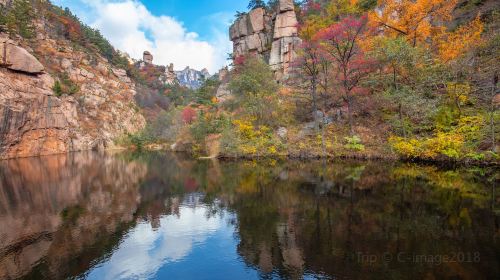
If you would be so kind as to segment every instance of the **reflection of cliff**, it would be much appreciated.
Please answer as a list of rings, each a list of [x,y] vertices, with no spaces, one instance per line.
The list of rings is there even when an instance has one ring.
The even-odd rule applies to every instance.
[[[78,259],[78,254],[99,242],[103,243],[124,225],[133,221],[133,215],[140,200],[137,184],[147,171],[145,166],[134,162],[128,163],[111,157],[104,159],[94,153],[80,153],[74,154],[15,160],[0,162],[0,237],[0,279],[9,279],[19,277],[29,272],[37,265],[51,278],[67,277],[72,263],[82,265],[80,269],[87,267],[92,259]]]

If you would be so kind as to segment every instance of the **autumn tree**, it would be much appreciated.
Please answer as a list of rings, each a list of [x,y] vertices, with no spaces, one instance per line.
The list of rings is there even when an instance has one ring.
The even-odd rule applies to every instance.
[[[338,81],[340,90],[340,94],[342,98],[347,105],[349,126],[351,134],[354,134],[353,125],[353,110],[354,94],[361,90],[360,84],[368,74],[371,66],[371,61],[367,59],[360,47],[360,41],[366,28],[367,18],[364,16],[360,18],[347,17],[325,29],[321,30],[316,37],[321,40],[322,44],[326,51],[330,56],[333,64],[338,74]]]
[[[427,38],[439,35],[446,29],[441,23],[451,20],[452,12],[457,3],[457,0],[419,0],[411,1],[389,0],[379,0],[378,5],[379,8],[369,13],[370,22],[385,31],[385,33],[391,36],[405,36],[414,47],[419,42],[424,42]]]

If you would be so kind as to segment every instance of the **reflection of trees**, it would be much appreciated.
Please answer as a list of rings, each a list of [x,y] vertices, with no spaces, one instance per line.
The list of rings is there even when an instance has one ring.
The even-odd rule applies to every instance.
[[[191,170],[183,173],[197,179],[201,190],[207,193],[206,202],[210,203],[218,197],[229,210],[236,213],[240,241],[238,251],[249,265],[259,268],[265,278],[277,273],[298,279],[305,271],[322,272],[326,274],[362,278],[367,275],[402,277],[409,275],[423,275],[428,272],[443,276],[450,276],[450,272],[466,277],[491,272],[491,267],[496,267],[496,263],[484,262],[480,265],[472,263],[445,264],[430,268],[424,264],[378,262],[371,265],[358,261],[357,253],[370,254],[382,257],[385,252],[396,254],[400,252],[435,254],[450,254],[456,252],[474,252],[481,250],[495,260],[494,249],[489,242],[499,234],[494,222],[499,219],[488,209],[489,191],[481,177],[477,170],[441,170],[435,167],[398,164],[367,163],[363,164],[335,163],[330,164],[290,162],[286,163],[266,162],[225,162],[221,163],[201,162],[187,164],[181,160],[180,166]]]
[[[225,163],[220,165],[222,172],[215,184],[205,186],[214,196],[225,197],[229,209],[237,214],[239,235],[241,239],[238,251],[250,265],[258,267],[265,276],[276,272],[297,279],[306,271],[356,278],[365,278],[369,275],[382,278],[385,274],[397,277],[420,276],[430,273],[445,277],[456,275],[464,277],[489,276],[495,275],[491,268],[496,266],[494,252],[499,250],[490,242],[496,237],[495,216],[488,208],[487,189],[473,172],[465,170],[441,170],[434,168],[405,165],[391,166],[379,163],[353,164],[329,164],[326,168],[314,163],[305,164],[292,162],[284,165],[246,164]],[[491,256],[480,263],[457,263],[434,266],[412,263],[382,262],[381,258],[386,251],[395,255],[399,252],[407,252],[411,254],[452,254],[458,252],[478,252]],[[357,252],[364,254],[372,254],[380,257],[374,265],[358,261]]]
[[[35,159],[0,162],[0,278],[24,276],[38,278],[42,274],[54,278],[80,275],[92,265],[107,258],[127,231],[138,221],[149,221],[154,229],[160,227],[160,218],[165,215],[180,215],[179,209],[188,197],[202,197],[210,216],[223,215],[226,210],[235,213],[236,220],[229,221],[237,226],[239,241],[237,251],[248,265],[259,269],[262,278],[301,278],[304,272],[351,278],[407,278],[414,274],[416,278],[433,274],[438,278],[456,276],[464,278],[490,278],[499,273],[497,257],[499,235],[498,201],[490,187],[496,180],[488,182],[481,178],[497,178],[488,170],[442,170],[435,167],[402,164],[341,162],[278,162],[274,161],[236,162],[195,161],[180,155],[153,153],[125,154],[115,157],[102,157],[86,153]],[[444,254],[481,251],[481,263],[458,263],[429,266],[419,264],[376,261],[372,264],[360,261],[357,254],[381,256],[386,253]],[[187,196],[188,192],[202,192],[204,196]]]

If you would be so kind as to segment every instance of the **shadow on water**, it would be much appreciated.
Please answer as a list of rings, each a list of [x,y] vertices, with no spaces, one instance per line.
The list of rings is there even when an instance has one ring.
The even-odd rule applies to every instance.
[[[332,279],[493,279],[500,275],[500,202],[496,188],[499,178],[498,171],[486,168],[464,168],[448,169],[404,163],[339,161],[334,163],[265,160],[234,162],[198,161],[179,155],[159,153],[124,153],[103,156],[96,153],[76,153],[67,155],[0,161],[0,279],[134,279],[171,277],[177,279],[292,279],[309,278]]]

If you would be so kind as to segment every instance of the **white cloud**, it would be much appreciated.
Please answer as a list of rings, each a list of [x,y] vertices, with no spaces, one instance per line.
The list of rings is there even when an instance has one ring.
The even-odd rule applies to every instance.
[[[128,53],[132,58],[141,59],[143,51],[148,50],[154,55],[154,64],[163,65],[174,63],[176,69],[182,69],[188,66],[200,70],[206,67],[212,74],[226,64],[227,53],[231,51],[231,45],[227,38],[227,25],[225,16],[207,16],[213,27],[210,41],[200,40],[198,34],[186,30],[182,23],[169,16],[155,16],[141,3],[136,0],[79,0],[80,4],[86,5],[85,9],[74,3],[68,3],[64,0],[56,0],[55,3],[72,7],[77,7],[77,15],[88,21],[89,25],[96,28],[118,49]]]
[[[193,208],[184,206],[179,209],[180,218],[173,215],[165,216],[160,219],[160,228],[153,230],[148,222],[139,223],[124,239],[120,245],[106,262],[101,264],[89,273],[86,278],[91,279],[143,279],[152,278],[161,267],[171,263],[180,261],[186,258],[196,246],[202,245],[207,239],[215,234],[219,231],[224,229],[224,221],[222,217],[215,217],[207,218],[209,209],[202,207],[197,207]]]

